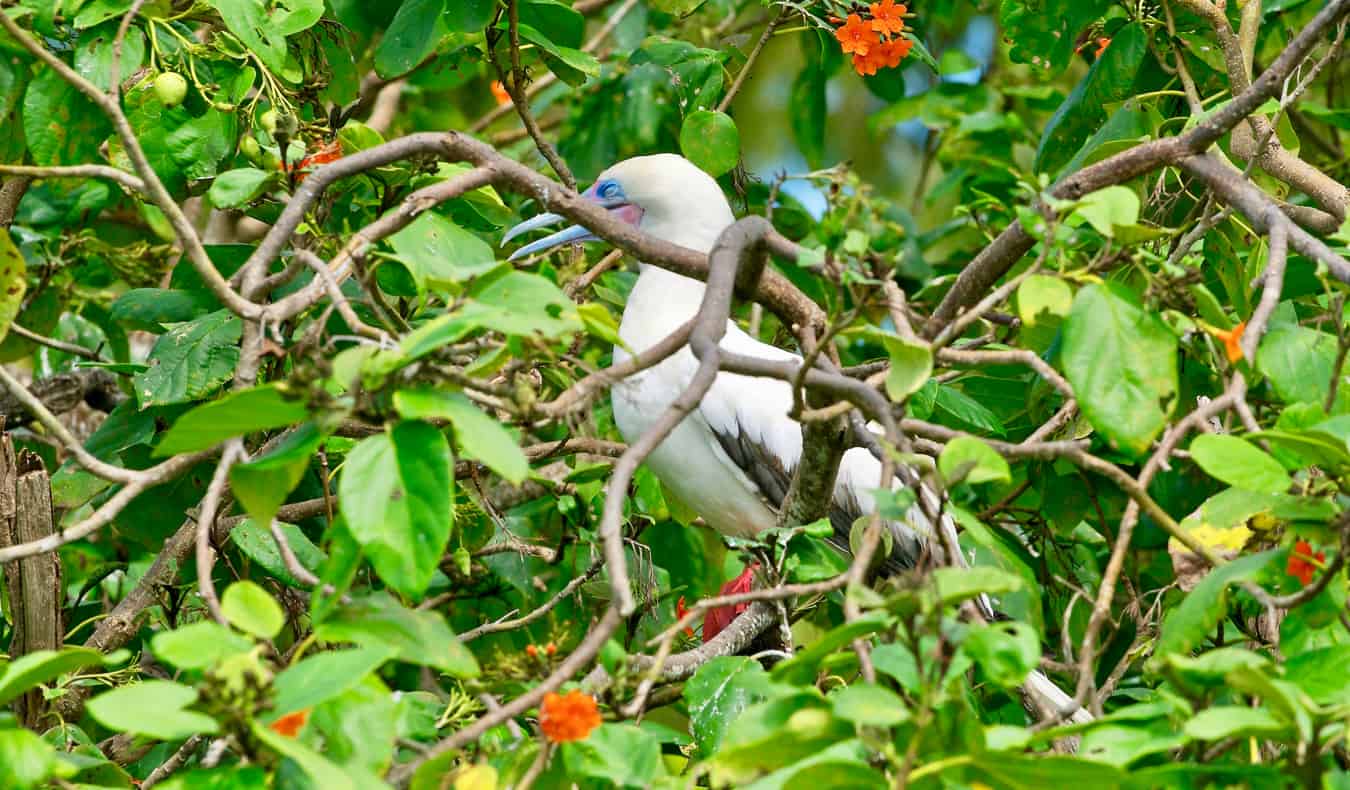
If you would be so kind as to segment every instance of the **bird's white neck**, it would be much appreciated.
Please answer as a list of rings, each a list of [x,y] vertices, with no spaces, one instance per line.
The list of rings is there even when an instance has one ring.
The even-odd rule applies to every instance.
[[[639,263],[640,275],[626,303],[619,335],[635,352],[640,352],[662,340],[696,314],[702,302],[706,285],[702,282],[649,264]]]

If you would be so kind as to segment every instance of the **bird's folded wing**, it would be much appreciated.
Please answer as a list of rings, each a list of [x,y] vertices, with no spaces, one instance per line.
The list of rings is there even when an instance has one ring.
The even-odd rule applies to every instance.
[[[792,406],[791,385],[780,380],[721,373],[699,406],[699,412],[723,451],[754,485],[770,509],[777,512],[784,501],[802,452],[801,424],[789,417]],[[881,464],[863,447],[847,450],[840,469],[828,515],[834,530],[829,542],[847,554],[851,527],[858,518],[871,512],[875,504],[870,492],[880,485]],[[799,356],[755,340],[733,326],[721,344],[729,351],[775,360],[801,361]],[[923,542],[908,525],[895,524],[891,526],[896,545],[893,554],[895,569],[913,566]]]

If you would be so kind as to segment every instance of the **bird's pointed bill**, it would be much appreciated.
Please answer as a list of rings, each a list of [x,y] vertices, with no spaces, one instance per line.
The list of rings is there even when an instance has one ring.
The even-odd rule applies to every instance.
[[[509,256],[507,261],[512,261],[566,244],[602,240],[583,226],[574,225],[523,246]],[[642,209],[622,199],[597,198],[593,193],[593,187],[582,195],[592,200],[626,223],[637,225],[642,216]],[[502,245],[523,234],[559,223],[566,218],[556,213],[544,213],[524,221],[508,230],[502,239]]]
[[[508,257],[508,261],[512,261],[565,244],[601,240],[587,229],[579,225],[575,225],[520,247]]]

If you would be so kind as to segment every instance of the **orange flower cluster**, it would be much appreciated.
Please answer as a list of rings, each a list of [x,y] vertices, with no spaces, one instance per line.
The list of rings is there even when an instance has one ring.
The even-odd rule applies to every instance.
[[[540,727],[546,738],[554,744],[583,740],[602,722],[595,699],[591,696],[580,691],[573,691],[564,695],[551,692],[545,695],[541,706]]]
[[[1299,579],[1303,586],[1310,584],[1316,569],[1323,566],[1325,562],[1325,552],[1319,551],[1314,555],[1310,544],[1304,540],[1298,540],[1288,558],[1287,573]]]
[[[511,103],[511,96],[500,81],[495,80],[491,82],[490,89],[493,96],[498,105],[504,105]]]
[[[907,7],[902,4],[898,5],[892,0],[880,0],[869,5],[868,19],[864,19],[859,13],[851,13],[835,32],[835,36],[845,54],[852,54],[852,66],[858,74],[868,76],[876,74],[880,68],[896,68],[912,49],[913,43],[910,39],[903,37]]]
[[[340,140],[334,139],[293,165],[288,165],[284,163],[279,164],[278,168],[284,171],[298,173],[296,181],[303,181],[310,171],[322,165],[336,161],[343,156]]]

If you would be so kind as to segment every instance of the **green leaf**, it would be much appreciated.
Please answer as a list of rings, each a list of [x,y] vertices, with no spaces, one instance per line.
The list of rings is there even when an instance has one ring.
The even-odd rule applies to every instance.
[[[64,80],[53,68],[42,68],[28,85],[24,96],[22,117],[24,133],[32,159],[39,165],[73,165],[99,161],[98,147],[112,131],[111,124],[93,102]]]
[[[388,239],[398,260],[405,265],[420,289],[444,289],[491,270],[496,266],[496,257],[491,247],[485,242],[436,213],[427,212]]]
[[[495,10],[495,0],[457,0],[450,4],[446,11],[446,23],[451,31],[469,33],[480,31],[490,23]]]
[[[1134,190],[1122,185],[1112,185],[1088,194],[1081,199],[1076,209],[1076,213],[1084,218],[1095,229],[1104,236],[1113,237],[1117,228],[1135,225],[1139,220],[1140,200]]]
[[[982,593],[998,595],[1019,590],[1025,582],[1021,577],[1013,573],[992,567],[977,566],[969,568],[938,568],[933,573],[933,579],[940,604],[949,605],[973,598]]]
[[[684,687],[683,697],[688,707],[691,733],[698,744],[700,753],[706,757],[716,753],[724,737],[741,711],[771,696],[774,686],[768,675],[756,660],[740,656],[715,657],[700,668]]]
[[[240,168],[225,172],[216,177],[207,193],[212,204],[219,208],[240,208],[262,195],[273,177],[272,173],[254,168]]]
[[[418,596],[426,589],[448,543],[453,525],[453,462],[446,438],[431,424],[419,421],[402,421],[387,433],[362,440],[348,455],[339,484],[339,503],[351,534],[366,551],[381,578],[393,588],[408,596]]]
[[[661,745],[654,736],[631,724],[617,723],[605,723],[595,730],[584,740],[563,744],[562,757],[569,776],[584,777],[618,787],[651,787],[657,778],[665,774],[661,756]]]
[[[1177,339],[1156,314],[1141,307],[1127,291],[1112,285],[1093,285],[1079,291],[1064,327],[1063,366],[1081,407],[1095,429],[1121,450],[1136,456],[1143,454],[1165,425],[1174,403],[1177,386]]]
[[[723,175],[736,167],[740,159],[741,147],[739,131],[731,117],[721,111],[696,110],[685,117],[680,130],[679,141],[681,151],[693,163],[714,177]]]
[[[304,587],[301,581],[295,578],[287,568],[271,531],[264,523],[250,518],[230,530],[230,539],[248,558],[257,563],[270,575],[291,586]],[[278,525],[299,564],[315,573],[326,558],[322,550],[316,547],[298,526],[282,523]],[[239,495],[237,485],[234,492]]]
[[[265,640],[270,640],[277,635],[285,624],[285,615],[280,605],[266,590],[256,583],[246,580],[240,580],[230,585],[225,591],[221,599],[221,610],[223,615],[237,628]]]
[[[542,52],[545,63],[563,82],[573,86],[579,86],[586,82],[587,78],[599,76],[601,63],[594,56],[587,52],[571,47],[558,45],[540,31],[525,23],[520,23],[519,30],[521,37],[539,47]]]
[[[1331,334],[1295,324],[1282,323],[1271,327],[1260,343],[1257,354],[1257,366],[1269,379],[1276,393],[1287,404],[1306,403],[1323,404],[1326,399],[1334,369],[1337,350],[1337,339]],[[1347,399],[1345,385],[1338,388],[1338,401],[1332,410],[1339,413]]]
[[[1025,324],[1035,325],[1046,315],[1055,318],[1062,318],[1068,315],[1072,307],[1073,293],[1069,285],[1059,278],[1045,275],[1030,275],[1017,288],[1017,308],[1019,317]]]
[[[830,695],[829,699],[835,716],[862,726],[891,727],[907,721],[912,717],[903,700],[888,688],[876,684],[854,683]]]
[[[265,385],[233,392],[219,399],[194,408],[180,417],[166,433],[155,450],[155,455],[161,457],[207,449],[227,439],[251,433],[284,427],[304,420],[309,414],[303,401],[285,398],[276,385]]]
[[[195,400],[205,397],[232,377],[239,353],[238,344],[242,330],[241,320],[228,310],[221,310],[184,324],[176,325],[157,340],[149,356],[150,368],[134,377],[133,384],[137,398],[142,407]]]
[[[960,436],[948,442],[939,458],[939,469],[945,479],[952,483],[962,481],[973,484],[992,482],[1011,483],[1011,472],[1006,460],[984,441],[974,437]]]
[[[376,645],[357,649],[325,652],[310,656],[280,672],[272,683],[276,694],[273,709],[268,713],[271,721],[291,712],[308,709],[337,696],[361,683],[366,677],[396,655],[398,651],[389,645]]]
[[[433,611],[409,609],[385,593],[377,593],[342,607],[315,630],[321,640],[339,642],[353,642],[360,645],[393,648],[399,660],[435,668],[460,679],[475,677],[481,672],[475,658],[456,637],[441,615]]]
[[[353,790],[369,788],[375,790],[389,786],[375,777],[366,776],[362,777],[354,770],[341,768],[297,739],[280,735],[256,720],[252,724],[252,733],[259,741],[295,763],[313,782],[312,786],[332,790]]]
[[[1183,728],[1186,735],[1199,740],[1213,741],[1231,737],[1253,736],[1260,737],[1278,736],[1288,731],[1291,727],[1266,709],[1232,705],[1218,705],[1199,712],[1185,721]]]
[[[58,759],[56,749],[36,734],[22,728],[16,729],[0,729],[0,786],[12,790],[28,790],[46,785],[47,781],[56,776],[72,776],[75,771],[74,767]]]
[[[1039,663],[1041,656],[1040,642],[1036,632],[1027,624],[1014,621],[988,624],[973,628],[967,635],[961,647],[978,664],[992,682],[1004,689],[1015,689]]]
[[[118,27],[118,23],[111,23],[82,33],[75,53],[74,70],[106,92],[110,86],[113,45]],[[145,54],[145,36],[139,29],[131,27],[123,41],[120,59],[120,79],[125,81],[142,67]]]
[[[191,292],[175,289],[139,288],[129,290],[119,296],[109,307],[109,316],[113,321],[127,325],[131,328],[159,333],[163,331],[163,324],[170,324],[188,322],[208,311]]]
[[[1080,81],[1046,124],[1036,155],[1035,167],[1038,172],[1054,173],[1076,153],[1086,139],[1107,119],[1106,106],[1128,97],[1148,53],[1149,34],[1141,23],[1131,22],[1116,32],[1105,52],[1094,62],[1087,75]]]
[[[7,228],[0,228],[0,341],[7,335],[10,327],[18,316],[26,289],[26,266],[22,255],[14,243]]]
[[[1225,434],[1201,434],[1192,441],[1189,450],[1196,463],[1210,475],[1232,486],[1252,491],[1270,493],[1286,493],[1291,485],[1291,479],[1279,462],[1256,446],[1242,438]]]
[[[100,651],[84,648],[65,648],[59,651],[41,650],[16,658],[0,671],[0,706],[4,706],[16,698],[39,685],[49,683],[63,675],[103,661],[105,657]]]
[[[931,376],[933,363],[932,353],[929,345],[888,334],[881,337],[890,358],[890,367],[885,383],[887,395],[894,402],[899,403],[923,386]]]
[[[112,730],[140,735],[161,740],[173,740],[201,733],[212,734],[219,731],[219,726],[210,716],[186,709],[197,701],[198,693],[194,688],[171,681],[159,680],[148,680],[118,687],[94,697],[87,704],[87,711],[97,721]]]
[[[255,646],[252,641],[211,620],[204,620],[171,630],[157,633],[152,640],[152,649],[157,657],[181,669],[196,670],[207,669],[223,659],[251,650]]]
[[[448,21],[453,24],[463,12],[457,11],[457,7],[463,4],[462,0],[450,0],[450,17],[446,16],[446,0],[403,0],[375,50],[374,64],[377,75],[386,79],[392,79],[408,72],[425,60],[434,52],[438,43],[449,31],[446,25]],[[477,0],[469,0],[468,6],[476,6],[480,4]]]
[[[1246,555],[1212,569],[1190,592],[1183,601],[1166,615],[1155,653],[1158,658],[1173,653],[1186,654],[1197,648],[1214,629],[1227,611],[1227,589],[1233,584],[1254,579],[1276,553],[1272,550],[1257,554]]]
[[[210,5],[218,10],[227,28],[271,70],[283,76],[287,71],[287,37],[305,30],[317,23],[322,15],[324,5],[322,0],[208,0]]]
[[[306,474],[311,459],[325,437],[312,423],[305,423],[291,432],[268,454],[230,468],[229,477],[233,492],[250,516],[261,524],[269,524],[281,506]]]
[[[394,406],[404,418],[429,420],[434,419],[448,419],[454,427],[454,435],[464,455],[482,463],[511,483],[519,484],[529,475],[529,463],[514,437],[496,420],[486,414],[461,393],[422,389],[424,390],[401,390],[394,395]]]

